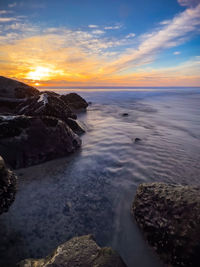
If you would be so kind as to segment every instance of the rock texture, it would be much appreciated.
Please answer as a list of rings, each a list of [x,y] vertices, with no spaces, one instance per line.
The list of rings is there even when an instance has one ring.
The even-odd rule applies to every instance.
[[[72,111],[68,105],[63,101],[62,100],[59,95],[53,92],[43,92],[38,96],[31,98],[27,99],[26,101],[22,103],[16,108],[15,113],[21,115],[35,116],[38,117],[45,116],[49,116],[54,117],[60,119],[66,123],[75,133],[83,133],[84,131],[78,123],[74,119],[78,118],[77,117]]]
[[[82,97],[75,93],[68,93],[70,94],[62,95],[60,97],[72,110],[76,110],[85,109],[88,107],[88,104]]]
[[[126,266],[118,254],[110,248],[100,248],[95,242],[90,235],[79,237],[73,238],[67,242],[57,247],[55,251],[44,259],[28,259],[23,261],[18,264],[19,267],[61,267],[118,267],[122,267]]]
[[[7,169],[5,165],[4,161],[0,155],[0,214],[7,211],[14,200],[15,198],[16,190],[17,178],[14,173]]]
[[[195,267],[200,266],[200,187],[194,187],[170,184],[158,183],[153,183],[151,184],[142,184],[138,187],[135,199],[132,208],[132,212],[138,224],[145,234],[149,244],[153,246],[164,262],[173,266],[180,266]]]
[[[23,98],[39,95],[39,91],[35,88],[27,85],[21,82],[11,79],[1,76],[0,77],[0,97],[13,98]]]
[[[9,164],[13,168],[18,168],[30,166],[36,164],[60,157],[65,156],[76,150],[81,145],[81,141],[79,137],[63,122],[57,118],[49,117],[35,117],[23,116],[0,116],[0,150],[1,154],[4,158],[5,162]]]

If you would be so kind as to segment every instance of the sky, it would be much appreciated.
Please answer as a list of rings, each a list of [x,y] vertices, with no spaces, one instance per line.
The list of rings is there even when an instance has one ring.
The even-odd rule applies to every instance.
[[[51,87],[127,87],[168,86],[200,86],[200,0],[73,0],[15,0],[0,0],[0,75],[16,79],[38,87],[46,86]]]

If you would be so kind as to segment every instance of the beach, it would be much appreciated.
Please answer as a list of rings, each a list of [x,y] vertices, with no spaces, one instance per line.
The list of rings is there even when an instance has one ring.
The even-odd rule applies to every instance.
[[[178,183],[190,185],[200,185],[199,167],[200,153],[200,97],[199,88],[179,88],[175,89],[165,88],[151,88],[153,89],[107,90],[74,90],[90,103],[87,112],[78,114],[78,120],[86,131],[82,136],[82,147],[69,157],[54,160],[24,169],[20,169],[16,172],[19,178],[18,190],[15,201],[7,213],[2,214],[0,218],[0,233],[3,238],[0,241],[0,266],[4,267],[13,266],[22,259],[33,257],[38,258],[46,256],[57,246],[75,236],[87,234],[93,234],[97,243],[103,246],[110,246],[119,252],[128,267],[134,266],[150,267],[163,266],[158,257],[147,244],[130,214],[130,209],[138,184],[145,182],[157,182]],[[71,91],[59,90],[55,92],[64,93]],[[140,138],[136,143],[135,138]]]

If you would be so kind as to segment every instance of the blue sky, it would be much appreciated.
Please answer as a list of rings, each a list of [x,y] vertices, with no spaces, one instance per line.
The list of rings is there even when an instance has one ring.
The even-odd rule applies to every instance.
[[[17,1],[1,0],[0,5],[0,66],[3,71],[3,75],[42,85],[64,85],[91,86],[104,85],[151,86],[160,81],[161,85],[172,86],[200,86],[200,0],[156,0],[152,1],[144,0],[92,0],[59,0],[55,1],[47,0],[21,0]],[[161,76],[166,78],[160,79]]]

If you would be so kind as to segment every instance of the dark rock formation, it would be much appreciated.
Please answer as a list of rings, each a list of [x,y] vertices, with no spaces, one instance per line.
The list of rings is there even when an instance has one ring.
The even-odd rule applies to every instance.
[[[135,138],[135,140],[136,144],[138,142],[142,140],[139,138]]]
[[[75,93],[68,93],[70,94],[62,95],[59,97],[73,110],[79,110],[86,109],[88,106],[88,104],[82,97]]]
[[[126,265],[117,253],[110,248],[100,248],[95,242],[90,235],[79,237],[73,238],[67,242],[57,247],[55,251],[45,258],[43,259],[28,259],[23,261],[18,264],[19,267],[54,267],[58,266],[67,267],[125,267]]]
[[[15,198],[16,190],[17,178],[14,173],[7,169],[5,165],[4,161],[0,155],[0,214],[7,211],[14,200]]]
[[[18,106],[15,112],[19,115],[37,116],[50,116],[58,118],[63,120],[64,121],[68,118],[76,119],[77,117],[71,110],[68,105],[65,104],[59,97],[51,93],[47,92],[45,93],[41,93],[40,95],[33,98],[30,98]]]
[[[135,199],[133,204],[132,211],[138,224],[145,234],[150,245],[153,246],[164,262],[173,266],[180,266],[195,267],[199,266],[200,258],[200,187],[195,187],[178,185],[159,183],[154,183],[150,184],[142,184],[138,187]]]
[[[129,116],[129,114],[127,113],[123,113],[122,116],[125,117]]]
[[[67,124],[73,131],[74,132],[79,135],[84,133],[85,131],[79,124],[78,122],[70,118],[66,119],[65,121]]]
[[[0,116],[0,153],[4,158],[5,162],[14,168],[18,168],[30,166],[36,164],[60,157],[65,156],[74,151],[81,145],[81,141],[79,137],[63,122],[57,118],[49,117],[10,116]]]
[[[62,100],[59,95],[53,92],[44,92],[39,95],[41,96],[35,96],[37,97],[27,99],[26,101],[22,103],[16,108],[15,113],[19,115],[24,115],[40,117],[43,116],[49,116],[57,118],[63,120],[75,133],[79,134],[84,133],[84,131],[78,123],[74,120],[72,120],[78,118],[77,117],[72,111],[68,105],[63,101]]]
[[[39,91],[35,88],[27,85],[21,82],[11,79],[1,76],[0,77],[0,97],[13,98],[23,98],[30,97],[34,96],[39,95]]]
[[[2,114],[13,113],[16,108],[20,103],[24,102],[24,99],[10,98],[0,97],[0,113]]]

